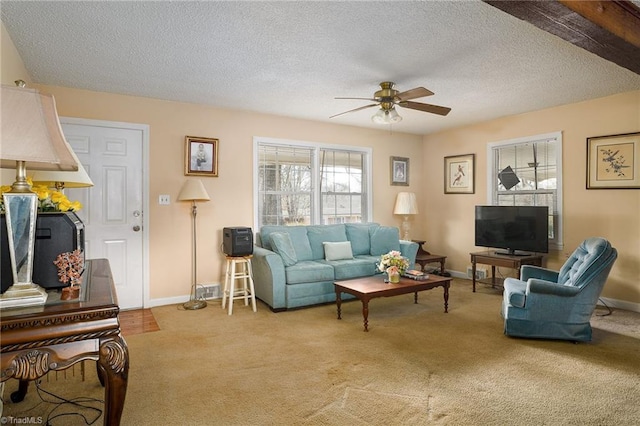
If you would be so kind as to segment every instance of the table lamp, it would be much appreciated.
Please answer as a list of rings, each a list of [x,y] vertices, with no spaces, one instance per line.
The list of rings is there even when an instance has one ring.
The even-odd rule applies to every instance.
[[[409,234],[410,228],[409,216],[412,215],[418,214],[418,210],[415,193],[405,192],[400,192],[397,196],[393,214],[403,215],[402,230],[403,230],[402,239],[405,240],[410,240]]]
[[[184,184],[178,196],[178,201],[191,201],[192,205],[191,211],[192,215],[192,283],[190,300],[182,305],[187,310],[201,309],[207,306],[206,300],[198,300],[196,297],[197,273],[197,247],[196,243],[197,239],[196,224],[197,208],[196,201],[210,201],[210,198],[201,181],[197,180],[187,180]]]
[[[78,171],[78,165],[62,132],[53,96],[41,93],[37,90],[25,88],[23,81],[17,80],[18,87],[2,85],[1,94],[0,167],[15,169],[15,179],[10,191],[3,193],[3,205],[6,218],[8,242],[14,284],[0,297],[0,308],[37,305],[43,305],[47,299],[47,292],[32,281],[36,218],[38,196],[32,192],[27,180],[27,170]]]
[[[44,185],[50,188],[53,187],[58,191],[63,192],[65,188],[81,188],[94,186],[94,184],[74,152],[72,152],[74,159],[78,165],[78,170],[73,172],[63,171],[47,171],[41,170],[37,171],[32,174],[32,183],[37,184]]]

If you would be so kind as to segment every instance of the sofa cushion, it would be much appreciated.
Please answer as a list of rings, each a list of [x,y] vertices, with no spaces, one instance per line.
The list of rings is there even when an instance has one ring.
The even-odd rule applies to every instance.
[[[286,281],[286,285],[324,281],[334,281],[335,276],[333,267],[323,261],[300,261],[296,264],[285,268]]]
[[[399,232],[398,228],[384,226],[380,226],[375,228],[370,228],[371,247],[370,252],[371,255],[377,256],[385,254],[393,250],[400,251],[399,236]]]
[[[307,226],[286,226],[266,225],[261,228],[260,234],[262,246],[268,250],[274,250],[273,246],[271,242],[270,234],[276,232],[284,232],[289,234],[298,261],[308,260],[312,260],[312,253],[307,234]]]
[[[320,260],[325,258],[323,243],[326,242],[334,242],[347,241],[345,226],[342,224],[337,225],[315,225],[307,227],[307,235],[311,248],[313,260]]]
[[[323,244],[325,255],[325,260],[330,261],[344,260],[349,259],[353,259],[353,256],[351,244],[348,240],[343,242],[324,242]]]
[[[353,253],[355,256],[360,255],[366,255],[370,254],[370,228],[376,228],[380,225],[376,223],[347,223],[345,226],[347,237],[351,244]]]
[[[356,259],[332,261],[328,263],[334,267],[335,280],[343,280],[357,278],[367,276],[373,276],[376,272],[375,261],[365,258],[356,258]]]
[[[298,261],[298,259],[289,234],[284,232],[274,232],[270,234],[271,244],[274,252],[278,253],[281,257],[285,266],[290,266],[296,264]]]

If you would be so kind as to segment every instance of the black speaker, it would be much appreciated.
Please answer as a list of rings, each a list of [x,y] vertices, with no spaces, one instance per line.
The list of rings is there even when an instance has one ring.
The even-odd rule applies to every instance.
[[[251,255],[253,252],[253,236],[251,228],[243,227],[225,227],[223,230],[223,252],[229,256],[242,256]]]
[[[501,184],[508,190],[518,184],[520,180],[510,166],[508,166],[498,173],[498,177]]]
[[[84,225],[75,213],[70,212],[62,213],[46,213],[37,215],[36,223],[32,281],[45,289],[54,288],[59,288],[69,285],[60,282],[57,273],[57,268],[53,263],[59,254],[80,249],[84,260]],[[6,217],[2,213],[1,218],[0,242],[1,246],[1,269],[0,273],[1,285],[1,292],[4,293],[13,283],[13,279],[6,226]]]

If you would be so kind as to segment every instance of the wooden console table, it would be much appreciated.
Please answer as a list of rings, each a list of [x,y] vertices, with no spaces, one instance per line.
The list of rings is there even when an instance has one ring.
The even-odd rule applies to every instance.
[[[520,277],[520,269],[522,265],[527,265],[542,266],[542,261],[543,255],[539,254],[532,254],[520,256],[497,254],[493,251],[486,251],[482,252],[470,253],[472,266],[473,293],[476,291],[476,263],[491,265],[491,275],[490,279],[477,281],[491,284],[493,288],[497,285],[502,285],[502,282],[499,282],[495,275],[495,266],[501,267],[499,266],[515,269],[517,270],[517,276]]]
[[[82,360],[96,360],[99,380],[105,388],[105,409],[103,415],[104,425],[119,425],[126,395],[129,363],[128,347],[121,333],[118,317],[119,309],[109,263],[107,259],[86,260],[80,298],[72,301],[60,301],[53,292],[44,306],[5,309],[0,312],[0,328],[2,336],[0,347],[0,383],[12,378],[20,380],[19,389],[11,397],[14,402],[20,402],[26,394],[29,381],[37,379],[54,370],[63,370]]]

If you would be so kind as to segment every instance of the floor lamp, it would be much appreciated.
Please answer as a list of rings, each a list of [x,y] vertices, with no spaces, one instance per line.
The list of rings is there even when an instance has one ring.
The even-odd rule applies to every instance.
[[[2,201],[6,218],[9,252],[13,278],[13,284],[0,298],[0,308],[36,305],[45,305],[48,295],[44,289],[32,281],[36,218],[38,198],[27,181],[27,170],[59,170],[74,171],[78,170],[78,165],[61,130],[53,96],[42,94],[37,90],[25,88],[23,81],[19,80],[16,87],[1,85],[1,126],[0,137],[2,148],[0,152],[0,167],[15,169],[15,180],[10,190],[2,194]]]
[[[192,216],[192,283],[190,300],[182,305],[186,310],[194,310],[203,308],[207,306],[206,300],[198,300],[196,297],[197,273],[197,239],[196,224],[197,208],[196,201],[211,201],[209,196],[200,180],[187,180],[183,186],[178,196],[178,201],[190,201],[192,204],[191,210]]]
[[[402,228],[403,232],[402,237],[403,240],[410,240],[409,232],[410,228],[409,216],[412,215],[418,214],[418,210],[415,193],[405,192],[400,192],[397,196],[393,214],[402,215],[403,217]]]

